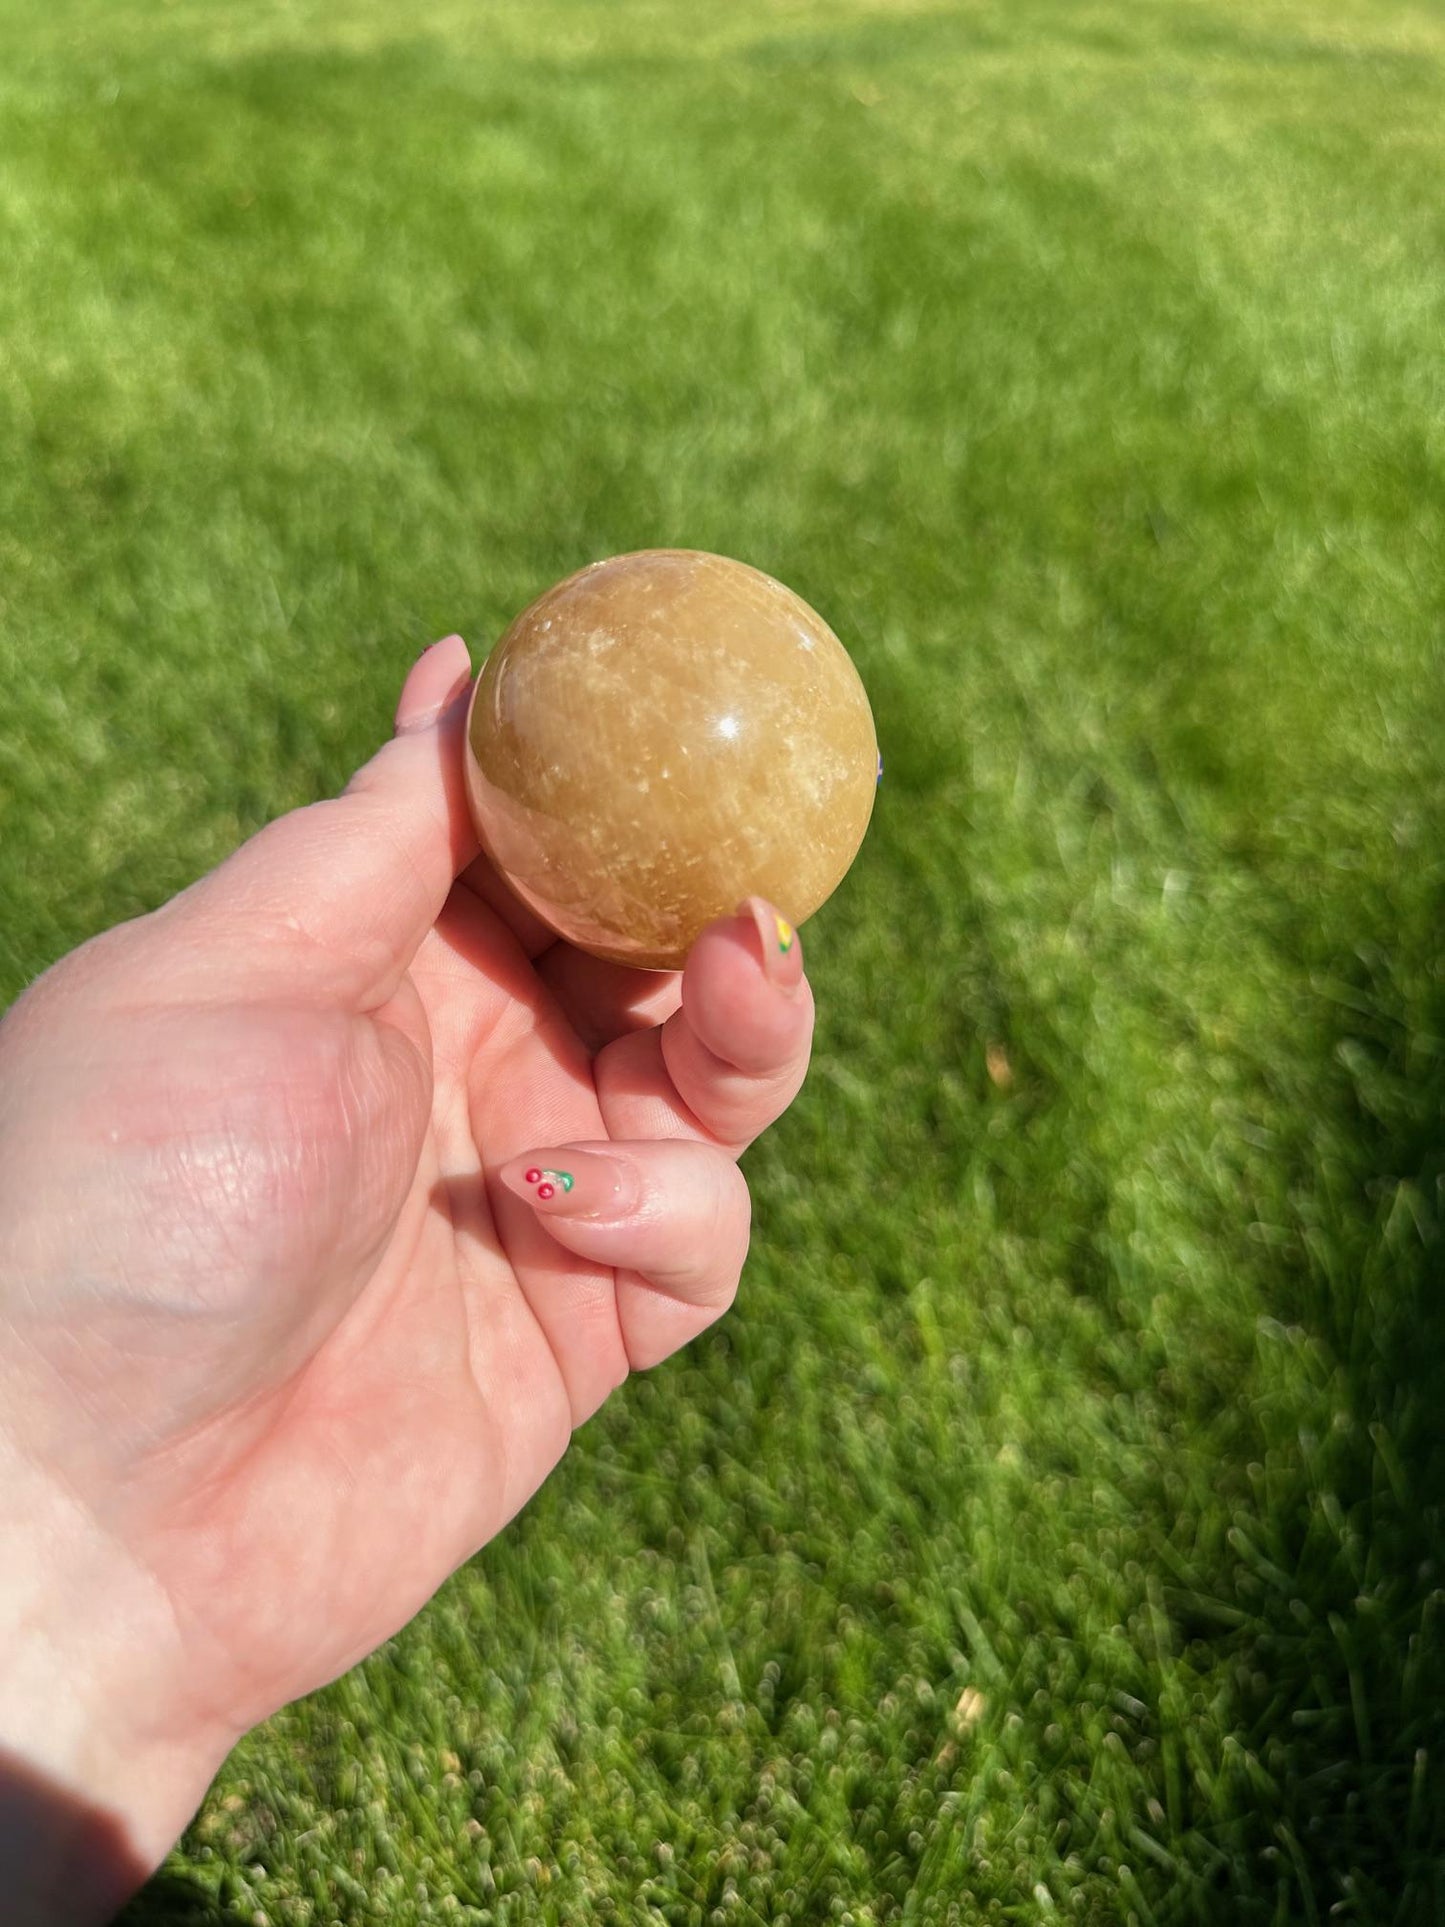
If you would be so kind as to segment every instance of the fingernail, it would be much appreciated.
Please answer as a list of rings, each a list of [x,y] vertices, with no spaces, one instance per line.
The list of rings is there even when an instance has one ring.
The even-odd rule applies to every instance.
[[[440,644],[433,644],[413,666],[399,701],[394,721],[394,732],[399,736],[432,728],[454,708],[459,708],[470,697],[471,685],[470,667],[458,671],[449,684],[438,684],[434,669],[420,671],[420,665]],[[419,694],[430,684],[429,700]],[[413,694],[412,678],[417,678],[417,693]]]
[[[449,643],[462,640],[459,634],[454,632],[444,637],[439,638],[427,643],[420,651],[414,661],[419,662],[434,649]]]
[[[637,1205],[641,1186],[631,1159],[613,1153],[572,1149],[538,1151],[509,1161],[497,1174],[510,1191],[533,1206],[540,1215],[607,1221],[626,1217]]]
[[[788,996],[796,993],[804,973],[801,943],[794,926],[772,905],[760,897],[750,897],[740,906],[737,915],[751,918],[759,940],[761,965],[768,981]]]

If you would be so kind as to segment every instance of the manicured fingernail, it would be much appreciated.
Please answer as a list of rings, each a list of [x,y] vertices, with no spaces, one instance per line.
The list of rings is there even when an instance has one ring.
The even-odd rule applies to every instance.
[[[770,983],[786,994],[795,994],[804,974],[801,944],[794,926],[772,905],[760,897],[750,897],[739,907],[738,916],[750,918],[758,936],[762,968]]]
[[[624,1218],[635,1208],[641,1190],[636,1170],[630,1158],[601,1151],[572,1150],[539,1151],[510,1161],[500,1169],[499,1178],[513,1193],[533,1206],[541,1216],[561,1216],[602,1221]]]

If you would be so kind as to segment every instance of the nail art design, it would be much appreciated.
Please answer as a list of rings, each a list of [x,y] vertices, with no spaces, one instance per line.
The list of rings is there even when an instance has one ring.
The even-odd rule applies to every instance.
[[[538,1200],[547,1201],[554,1197],[558,1186],[565,1192],[569,1192],[574,1188],[575,1179],[572,1173],[533,1166],[525,1171],[525,1182],[535,1188]]]
[[[642,1192],[642,1179],[627,1155],[610,1149],[587,1150],[573,1145],[537,1150],[504,1164],[499,1175],[508,1190],[531,1206],[543,1219],[589,1220],[598,1223],[619,1221],[633,1211]],[[546,1156],[565,1157],[569,1168],[554,1167],[541,1162]]]
[[[792,923],[772,904],[760,896],[746,898],[739,906],[736,914],[751,921],[763,974],[768,982],[784,996],[795,996],[803,975],[803,954],[799,934]]]

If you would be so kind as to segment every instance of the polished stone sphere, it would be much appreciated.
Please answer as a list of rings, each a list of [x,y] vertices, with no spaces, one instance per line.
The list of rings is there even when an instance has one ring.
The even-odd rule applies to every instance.
[[[467,786],[482,846],[516,894],[560,936],[598,957],[646,968],[677,969],[702,928],[757,893],[799,924],[827,899],[851,865],[871,817],[879,765],[872,715],[859,675],[836,636],[812,609],[782,584],[743,563],[700,552],[657,549],[596,563],[551,588],[516,618],[481,669],[468,714]]]

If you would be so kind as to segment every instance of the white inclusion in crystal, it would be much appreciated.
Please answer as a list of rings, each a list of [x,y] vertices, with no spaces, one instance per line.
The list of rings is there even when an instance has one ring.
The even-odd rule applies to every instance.
[[[737,739],[740,733],[740,724],[736,715],[728,714],[719,718],[715,726],[715,733],[727,740],[732,741]]]

